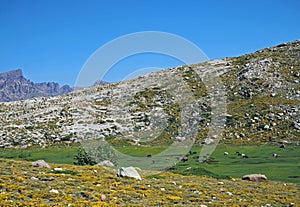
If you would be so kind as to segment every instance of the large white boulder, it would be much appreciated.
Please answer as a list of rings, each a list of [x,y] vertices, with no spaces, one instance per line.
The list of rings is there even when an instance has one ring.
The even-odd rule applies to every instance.
[[[103,160],[105,161],[102,161],[95,165],[97,166],[101,166],[114,167],[114,165],[111,161],[107,160]]]
[[[51,168],[50,165],[43,160],[38,160],[34,162],[32,162],[32,166],[35,167],[43,167],[51,169],[49,168]]]
[[[137,171],[134,167],[121,167],[118,171],[118,176],[121,177],[130,177],[140,180],[142,180],[141,177]]]

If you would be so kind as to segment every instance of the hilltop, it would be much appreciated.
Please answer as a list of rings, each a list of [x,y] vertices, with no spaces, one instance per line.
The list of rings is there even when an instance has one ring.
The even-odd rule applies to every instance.
[[[223,87],[226,92],[226,102],[227,112],[223,114],[226,119],[224,123],[224,132],[221,137],[221,143],[273,143],[278,144],[287,143],[298,144],[300,135],[300,115],[299,111],[300,87],[300,41],[294,41],[238,57],[213,60],[199,64],[182,66],[153,73],[128,81],[97,86],[54,97],[35,98],[27,100],[5,103],[0,103],[0,146],[7,148],[25,148],[33,145],[44,146],[62,142],[67,143],[78,142],[87,138],[86,133],[93,132],[97,133],[98,138],[109,138],[112,143],[119,144],[134,144],[134,139],[145,132],[149,132],[153,126],[150,119],[154,117],[159,120],[167,120],[158,138],[153,140],[151,144],[168,144],[174,140],[181,141],[185,139],[178,136],[178,120],[180,120],[180,107],[175,100],[184,99],[182,94],[172,95],[164,84],[166,77],[179,77],[182,84],[187,87],[198,108],[201,109],[198,114],[201,119],[198,124],[198,131],[195,135],[197,145],[204,142],[208,132],[208,127],[212,117],[211,95],[198,73],[213,73],[220,77]],[[20,71],[15,71],[15,76],[23,80]],[[132,140],[121,140],[117,138],[121,135]]]

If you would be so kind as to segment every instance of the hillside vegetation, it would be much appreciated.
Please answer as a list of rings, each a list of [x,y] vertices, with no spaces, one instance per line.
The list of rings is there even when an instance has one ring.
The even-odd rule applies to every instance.
[[[62,168],[62,171],[57,171],[44,168],[34,168],[27,162],[0,160],[1,165],[0,178],[0,206],[112,206],[198,206],[202,205],[213,206],[289,206],[297,205],[299,198],[299,184],[287,184],[272,181],[260,183],[245,181],[239,179],[225,180],[218,180],[213,178],[196,176],[184,176],[167,172],[155,175],[147,175],[147,172],[143,172],[142,180],[140,181],[133,179],[116,177],[116,173],[109,168],[92,166],[79,167],[72,165],[56,164],[51,166]]]

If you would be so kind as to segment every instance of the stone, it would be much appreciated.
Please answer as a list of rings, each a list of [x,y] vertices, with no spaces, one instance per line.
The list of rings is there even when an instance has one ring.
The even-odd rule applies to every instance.
[[[118,176],[121,177],[129,177],[134,178],[140,180],[142,180],[141,177],[137,171],[134,167],[130,166],[131,167],[123,167],[118,170]]]
[[[292,123],[292,125],[296,130],[300,130],[300,124],[295,121]]]
[[[295,77],[300,77],[300,73],[298,72],[296,72],[292,75]]]
[[[49,168],[51,168],[50,165],[43,160],[37,160],[39,161],[32,162],[32,166],[35,167],[43,167],[51,169]]]
[[[261,174],[251,174],[247,175],[244,175],[242,178],[242,180],[247,180],[255,182],[260,182],[264,180],[267,180],[267,177],[265,175]]]
[[[111,161],[107,160],[103,160],[105,161],[102,161],[95,165],[97,166],[101,166],[114,167],[114,165]]]
[[[30,181],[38,181],[39,179],[33,176],[33,177],[30,178]]]
[[[228,191],[229,192],[225,192],[230,196],[234,195],[232,193]]]
[[[60,192],[58,190],[52,189],[48,192],[58,194]]]

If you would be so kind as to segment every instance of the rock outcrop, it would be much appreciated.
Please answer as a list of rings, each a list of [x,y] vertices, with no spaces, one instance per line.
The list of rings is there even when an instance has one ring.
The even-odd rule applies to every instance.
[[[49,168],[50,169],[51,168],[49,164],[43,160],[38,160],[33,162],[32,161],[32,166],[35,167]]]
[[[118,170],[118,174],[116,174],[120,177],[129,177],[134,178],[140,180],[141,180],[141,177],[137,171],[134,167],[123,167]]]

